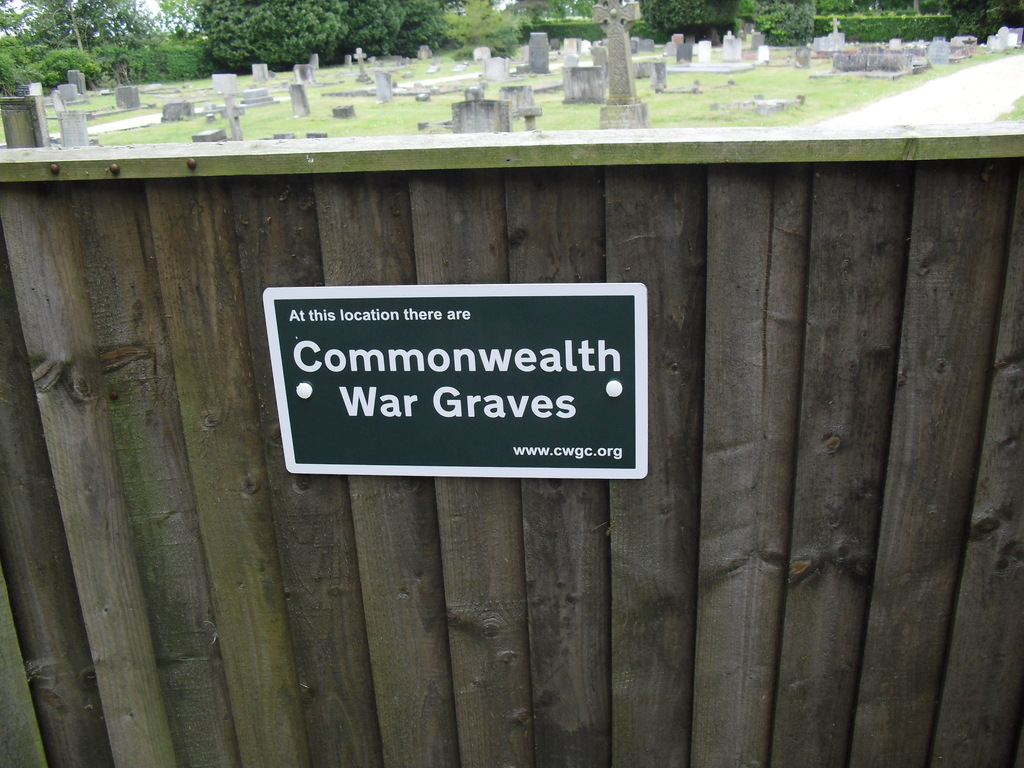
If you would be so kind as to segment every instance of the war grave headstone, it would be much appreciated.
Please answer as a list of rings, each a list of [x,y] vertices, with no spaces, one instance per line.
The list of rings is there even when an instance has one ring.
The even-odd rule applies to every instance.
[[[563,104],[604,104],[606,100],[604,69],[596,67],[568,67],[563,69]]]
[[[289,83],[289,94],[293,113],[293,117],[297,118],[309,116],[311,114],[307,90],[307,86],[303,83]]]
[[[51,143],[46,116],[43,96],[30,93],[22,96],[0,97],[0,113],[2,117],[6,148],[48,147]]]
[[[550,71],[550,49],[547,33],[539,32],[531,32],[529,46],[529,62],[530,72],[534,74],[548,74]]]
[[[536,106],[532,86],[528,85],[513,85],[500,87],[497,99],[510,102],[513,120],[524,118],[523,110],[527,108]]]
[[[378,104],[390,103],[393,99],[393,82],[391,73],[387,72],[375,72],[375,89],[376,99]]]
[[[937,38],[929,44],[927,56],[929,63],[933,66],[948,66],[950,63],[951,46],[948,40]]]
[[[87,90],[86,87],[86,79],[84,74],[82,71],[75,69],[69,69],[67,72],[67,81],[72,84],[76,85],[78,92],[82,97],[86,97]]]
[[[652,62],[650,71],[651,89],[656,93],[663,93],[667,87],[667,66],[665,62]]]
[[[620,0],[601,0],[594,3],[593,13],[594,19],[602,28],[607,36],[608,58],[608,97],[601,111],[600,128],[649,128],[647,106],[637,98],[629,44],[631,27],[641,18],[639,3]]]
[[[267,64],[263,63],[254,63],[252,66],[252,76],[254,84],[262,84],[267,82],[269,78],[269,69]]]
[[[696,44],[697,62],[701,64],[707,64],[711,63],[712,57],[712,43],[708,40],[702,40]]]
[[[194,117],[194,105],[190,102],[180,101],[182,102],[169,102],[163,105],[161,122],[178,122],[184,119]]]
[[[332,109],[332,117],[335,119],[353,119],[356,115],[354,105],[340,105],[342,106],[337,106]]]
[[[496,82],[507,81],[510,77],[510,61],[506,58],[496,57],[483,60],[483,74],[485,79]]]
[[[474,100],[476,101],[456,102],[452,104],[452,130],[456,133],[476,133],[511,132],[512,128],[511,107],[510,102],[498,100]]]
[[[725,36],[722,41],[723,49],[723,61],[730,62],[737,62],[742,60],[742,41],[734,36],[730,30]]]
[[[117,109],[128,110],[140,109],[141,105],[139,90],[138,86],[130,85],[118,86],[115,89],[115,104]]]
[[[60,129],[61,145],[65,147],[82,147],[90,145],[87,127],[87,114],[83,112],[66,110],[58,115]]]

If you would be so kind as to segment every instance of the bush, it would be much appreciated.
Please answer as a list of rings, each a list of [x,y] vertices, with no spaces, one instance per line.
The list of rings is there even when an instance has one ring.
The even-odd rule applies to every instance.
[[[53,88],[60,84],[67,82],[67,71],[71,69],[83,71],[87,81],[94,81],[99,76],[101,69],[94,59],[87,53],[76,48],[54,50],[47,54],[40,63],[39,70],[40,79],[44,87]]]
[[[6,95],[10,95],[14,94],[18,80],[14,63],[10,56],[0,53],[0,93]]]
[[[815,21],[813,4],[799,0],[756,0],[755,25],[764,34],[769,45],[783,46],[802,45],[808,42],[813,35]]]
[[[522,40],[528,40],[531,32],[543,32],[548,34],[549,38],[563,40],[569,38],[579,38],[594,41],[605,39],[605,34],[600,25],[595,22],[586,20],[566,20],[547,20],[524,24],[522,31]]]
[[[886,42],[894,38],[909,40],[930,40],[936,37],[950,38],[957,32],[950,15],[921,16],[915,15],[898,16],[894,15],[857,15],[855,16],[839,16],[840,28],[846,35],[847,40],[853,42]],[[815,16],[814,21],[814,36],[824,36],[832,32],[832,16]]]
[[[105,79],[118,84],[149,82],[194,80],[208,77],[214,70],[204,41],[170,41],[155,46],[135,49],[127,49],[115,46],[107,46],[96,50],[95,53]]]

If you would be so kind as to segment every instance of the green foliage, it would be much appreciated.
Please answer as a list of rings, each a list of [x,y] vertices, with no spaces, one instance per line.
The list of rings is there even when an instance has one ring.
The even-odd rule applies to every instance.
[[[420,45],[428,45],[436,53],[446,41],[448,29],[443,9],[440,0],[408,0],[405,4],[405,17],[395,39],[394,54],[410,57],[417,56]]]
[[[48,49],[74,46],[86,50],[108,44],[134,46],[148,43],[156,32],[155,22],[148,12],[133,0],[26,0],[23,5],[27,14],[24,23],[24,34],[29,44]]]
[[[895,37],[910,40],[930,40],[936,37],[951,37],[958,33],[951,17],[944,15],[923,16],[913,15],[858,15],[854,16],[838,16],[840,28],[846,35],[846,39],[851,42],[886,42]],[[832,16],[815,16],[813,36],[824,36],[832,31]]]
[[[314,51],[329,61],[347,31],[347,4],[341,0],[203,0],[198,22],[206,34],[211,58],[215,65],[241,71],[256,62],[266,63],[272,68],[290,67],[297,62],[305,61]]]
[[[344,38],[342,49],[348,52],[360,47],[370,55],[381,55],[393,53],[395,49],[396,37],[402,23],[404,15],[402,4],[397,0],[350,0],[346,18],[349,28],[348,34]]]
[[[543,32],[548,34],[549,38],[555,39],[578,38],[594,41],[605,39],[605,32],[596,22],[584,20],[563,20],[540,21],[523,26],[520,40],[527,40],[531,32]]]
[[[18,82],[15,65],[11,57],[3,53],[0,53],[0,93],[7,95],[12,95]]]
[[[529,24],[534,24],[544,20],[552,20],[565,19],[570,17],[585,18],[591,18],[593,13],[593,2],[589,0],[522,0],[507,5],[507,10],[527,18]]]
[[[127,49],[114,46],[103,47],[95,51],[97,61],[102,69],[104,79],[117,84],[193,80],[208,77],[215,70],[208,56],[205,42],[201,40],[189,41],[174,40],[143,48]]]
[[[740,0],[640,0],[643,17],[650,30],[668,35],[682,32],[704,36],[713,30],[725,30],[732,29],[738,14]]]
[[[45,88],[52,88],[67,81],[67,70],[74,69],[82,71],[88,81],[94,81],[101,72],[100,67],[90,54],[75,48],[66,48],[52,51],[45,56],[40,64],[39,70],[40,80]]]
[[[180,39],[198,36],[200,31],[199,26],[200,0],[159,0],[160,13],[155,22],[164,34]]]
[[[756,27],[764,33],[768,44],[779,46],[803,45],[811,40],[814,26],[814,3],[801,0],[756,0],[754,20]]]
[[[467,56],[477,47],[488,46],[495,56],[507,56],[512,54],[519,44],[520,22],[512,13],[498,11],[486,0],[466,0],[461,10],[450,11],[446,16],[450,39],[455,42],[458,48],[457,55]]]
[[[992,0],[987,11],[987,20],[995,32],[1000,26],[1019,27],[1024,26],[1024,0]]]

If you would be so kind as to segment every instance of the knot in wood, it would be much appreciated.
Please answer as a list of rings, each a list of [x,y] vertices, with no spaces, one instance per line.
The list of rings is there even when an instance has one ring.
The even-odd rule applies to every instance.
[[[79,402],[88,402],[92,397],[92,389],[87,378],[81,375],[77,375],[73,377],[70,390],[72,397]]]
[[[216,428],[220,425],[222,416],[220,411],[215,409],[212,409],[202,412],[202,426],[206,429],[212,429]]]

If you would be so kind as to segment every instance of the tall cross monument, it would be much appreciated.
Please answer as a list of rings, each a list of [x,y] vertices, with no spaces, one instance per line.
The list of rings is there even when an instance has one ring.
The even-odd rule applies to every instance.
[[[636,96],[635,79],[631,58],[630,31],[635,22],[641,18],[639,3],[620,0],[598,0],[593,6],[594,20],[605,30],[607,37],[609,94],[605,106],[601,108],[600,128],[649,128],[647,108]]]

